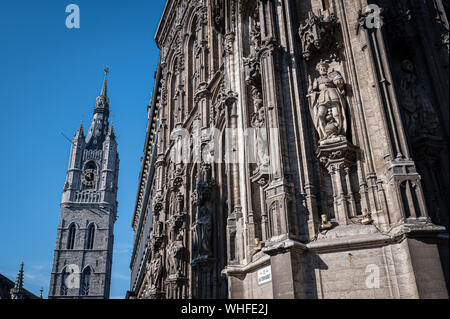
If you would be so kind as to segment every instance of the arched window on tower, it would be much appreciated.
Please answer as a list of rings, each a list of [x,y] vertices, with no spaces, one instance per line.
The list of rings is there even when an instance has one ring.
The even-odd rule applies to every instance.
[[[87,230],[86,237],[86,247],[84,247],[88,250],[92,250],[94,247],[95,230],[95,226],[94,224],[90,224]]]
[[[73,250],[74,249],[75,241],[76,232],[76,228],[75,224],[71,224],[68,230],[67,247],[65,247],[69,250]]]
[[[80,295],[83,296],[88,296],[89,294],[90,287],[91,273],[91,268],[89,267],[87,267],[83,272],[82,274],[80,290]]]

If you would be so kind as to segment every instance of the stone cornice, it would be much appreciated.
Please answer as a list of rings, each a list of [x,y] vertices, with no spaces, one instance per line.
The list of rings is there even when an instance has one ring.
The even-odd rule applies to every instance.
[[[159,45],[159,42],[163,34],[163,30],[165,26],[164,21],[166,21],[167,17],[167,16],[172,10],[168,9],[172,7],[175,0],[167,0],[162,14],[161,18],[159,22],[155,36],[155,40]]]
[[[84,203],[76,202],[66,201],[61,203],[60,207],[63,208],[69,209],[73,208],[88,209],[98,209],[104,211],[109,208],[116,209],[116,205],[111,203],[103,202],[90,203],[88,202]],[[95,205],[99,207],[92,207],[92,205]]]
[[[379,234],[369,234],[371,235],[360,236],[348,238],[325,240],[318,241],[307,244],[306,247],[311,251],[317,253],[341,251],[342,250],[353,250],[361,248],[379,247],[395,242],[399,242],[404,239],[403,234],[399,235],[395,237],[391,237],[387,235]]]
[[[429,237],[436,237],[445,232],[445,227],[436,225],[429,223],[405,223],[395,227],[388,233],[361,234],[356,236],[349,236],[341,238],[324,239],[306,244],[290,239],[280,239],[268,243],[266,247],[262,249],[262,252],[270,256],[273,256],[291,251],[295,251],[301,253],[308,251],[318,253],[354,250],[362,248],[368,248],[379,247],[403,241],[406,238]],[[246,267],[251,267],[251,263],[244,267],[237,267],[242,270]]]
[[[148,110],[148,118],[144,148],[139,178],[139,182],[132,221],[132,228],[136,231],[139,223],[140,215],[142,208],[143,198],[145,187],[148,182],[148,176],[150,172],[150,166],[152,162],[153,150],[153,144],[156,132],[156,123],[158,119],[158,105],[159,93],[158,93],[161,83],[161,65],[158,63],[158,67],[152,96]]]
[[[262,267],[270,264],[270,256],[265,254],[262,254],[260,258],[248,264],[243,266],[239,265],[227,266],[222,272],[222,276],[240,276],[245,275],[245,274],[256,270]]]
[[[307,250],[307,246],[304,244],[300,242],[290,239],[286,239],[281,241],[269,243],[270,244],[266,247],[262,249],[262,252],[270,256],[272,256],[289,251],[303,252]]]

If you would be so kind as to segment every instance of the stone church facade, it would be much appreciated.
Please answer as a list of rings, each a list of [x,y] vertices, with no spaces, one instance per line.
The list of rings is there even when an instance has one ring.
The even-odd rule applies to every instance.
[[[49,299],[109,299],[110,289],[114,234],[114,225],[117,218],[117,200],[119,161],[115,131],[109,120],[110,111],[106,76],[109,69],[105,69],[105,78],[100,95],[96,101],[92,122],[86,137],[81,124],[72,142],[68,170],[62,196],[60,221],[58,227],[49,294]]]
[[[131,262],[132,280],[128,298],[448,298],[448,52],[448,1],[330,0],[168,0],[156,36],[156,41],[161,51],[154,92],[150,106],[146,139],[132,228],[135,232],[134,249]]]

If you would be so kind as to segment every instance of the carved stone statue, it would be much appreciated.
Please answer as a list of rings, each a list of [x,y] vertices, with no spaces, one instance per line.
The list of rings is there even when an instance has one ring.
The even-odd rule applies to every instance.
[[[174,241],[171,245],[168,250],[169,256],[169,267],[170,274],[175,275],[179,275],[182,271],[182,264],[184,247],[183,242],[183,237],[181,233],[180,232],[177,236],[176,241]]]
[[[193,88],[197,89],[201,81],[202,65],[202,59],[201,57],[203,48],[202,47],[202,41],[196,37],[198,36],[196,35],[195,34],[194,49],[194,56],[193,63],[194,61],[193,70],[195,71],[193,79]]]
[[[151,288],[154,289],[160,289],[160,280],[162,276],[162,270],[163,272],[162,265],[162,258],[159,252],[156,252],[154,257],[152,260],[150,268],[151,274]]]
[[[424,135],[435,136],[439,125],[439,121],[435,111],[431,102],[426,95],[425,89],[419,85],[415,70],[414,64],[409,60],[404,60],[401,65],[401,68],[403,72],[400,83],[400,104],[401,104],[404,116],[405,128],[408,134],[412,138],[417,137],[420,135]]]
[[[320,62],[316,69],[321,75],[310,84],[309,93],[308,97],[311,97],[311,113],[314,125],[319,134],[321,143],[325,142],[326,140],[333,139],[340,137],[345,137],[347,128],[347,121],[345,111],[346,102],[345,97],[346,93],[344,80],[340,73],[336,71],[329,72],[329,64],[326,62]]]
[[[259,19],[259,13],[258,6],[257,6],[254,11],[252,17],[252,29],[250,32],[250,36],[252,48],[255,52],[258,52],[261,46],[261,29]]]
[[[182,214],[184,209],[184,197],[180,192],[176,197],[176,214]]]
[[[182,124],[183,120],[183,102],[182,102],[184,94],[183,87],[181,86],[176,90],[175,94],[176,104],[175,116],[175,120],[176,124]]]
[[[209,256],[212,250],[211,248],[212,228],[212,218],[210,208],[209,209],[210,204],[208,195],[203,193],[209,191],[203,190],[199,192],[198,207],[197,219],[194,226],[193,237],[194,246],[195,248],[197,257]]]
[[[159,236],[163,235],[163,223],[159,220],[155,222],[155,224],[153,232],[155,237],[159,237]]]
[[[97,96],[96,103],[96,108],[105,108],[107,106],[108,102],[108,98],[104,96],[99,96],[98,98]]]
[[[184,144],[183,137],[180,135],[179,135],[176,140],[176,146],[174,150],[175,156],[174,163],[178,165],[183,163],[183,146],[184,148],[183,142]]]
[[[258,167],[258,171],[269,165],[268,145],[267,132],[265,124],[265,111],[263,107],[260,107],[258,111],[253,115],[252,121],[252,125],[256,130],[256,157]]]
[[[260,64],[259,53],[261,50],[262,45],[261,40],[261,29],[259,19],[259,11],[257,5],[252,17],[252,25],[250,33],[250,53],[248,57],[244,59],[244,64],[246,68],[247,73],[246,78],[246,84],[253,86],[252,93],[254,96],[255,92],[260,90],[261,81]]]
[[[227,33],[224,37],[224,41],[223,39],[224,45],[225,54],[230,55],[233,53],[233,46],[235,38],[235,37],[234,33],[230,32],[232,33]]]

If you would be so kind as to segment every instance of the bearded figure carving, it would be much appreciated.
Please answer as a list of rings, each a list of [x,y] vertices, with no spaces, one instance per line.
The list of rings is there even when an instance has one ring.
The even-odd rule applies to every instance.
[[[345,138],[347,127],[347,121],[345,111],[346,103],[345,99],[346,93],[344,80],[340,73],[336,71],[329,72],[329,64],[326,62],[320,62],[317,67],[320,76],[311,83],[308,96],[311,101],[311,113],[314,125],[319,135],[321,144],[325,144],[327,140],[333,140],[339,138]]]

